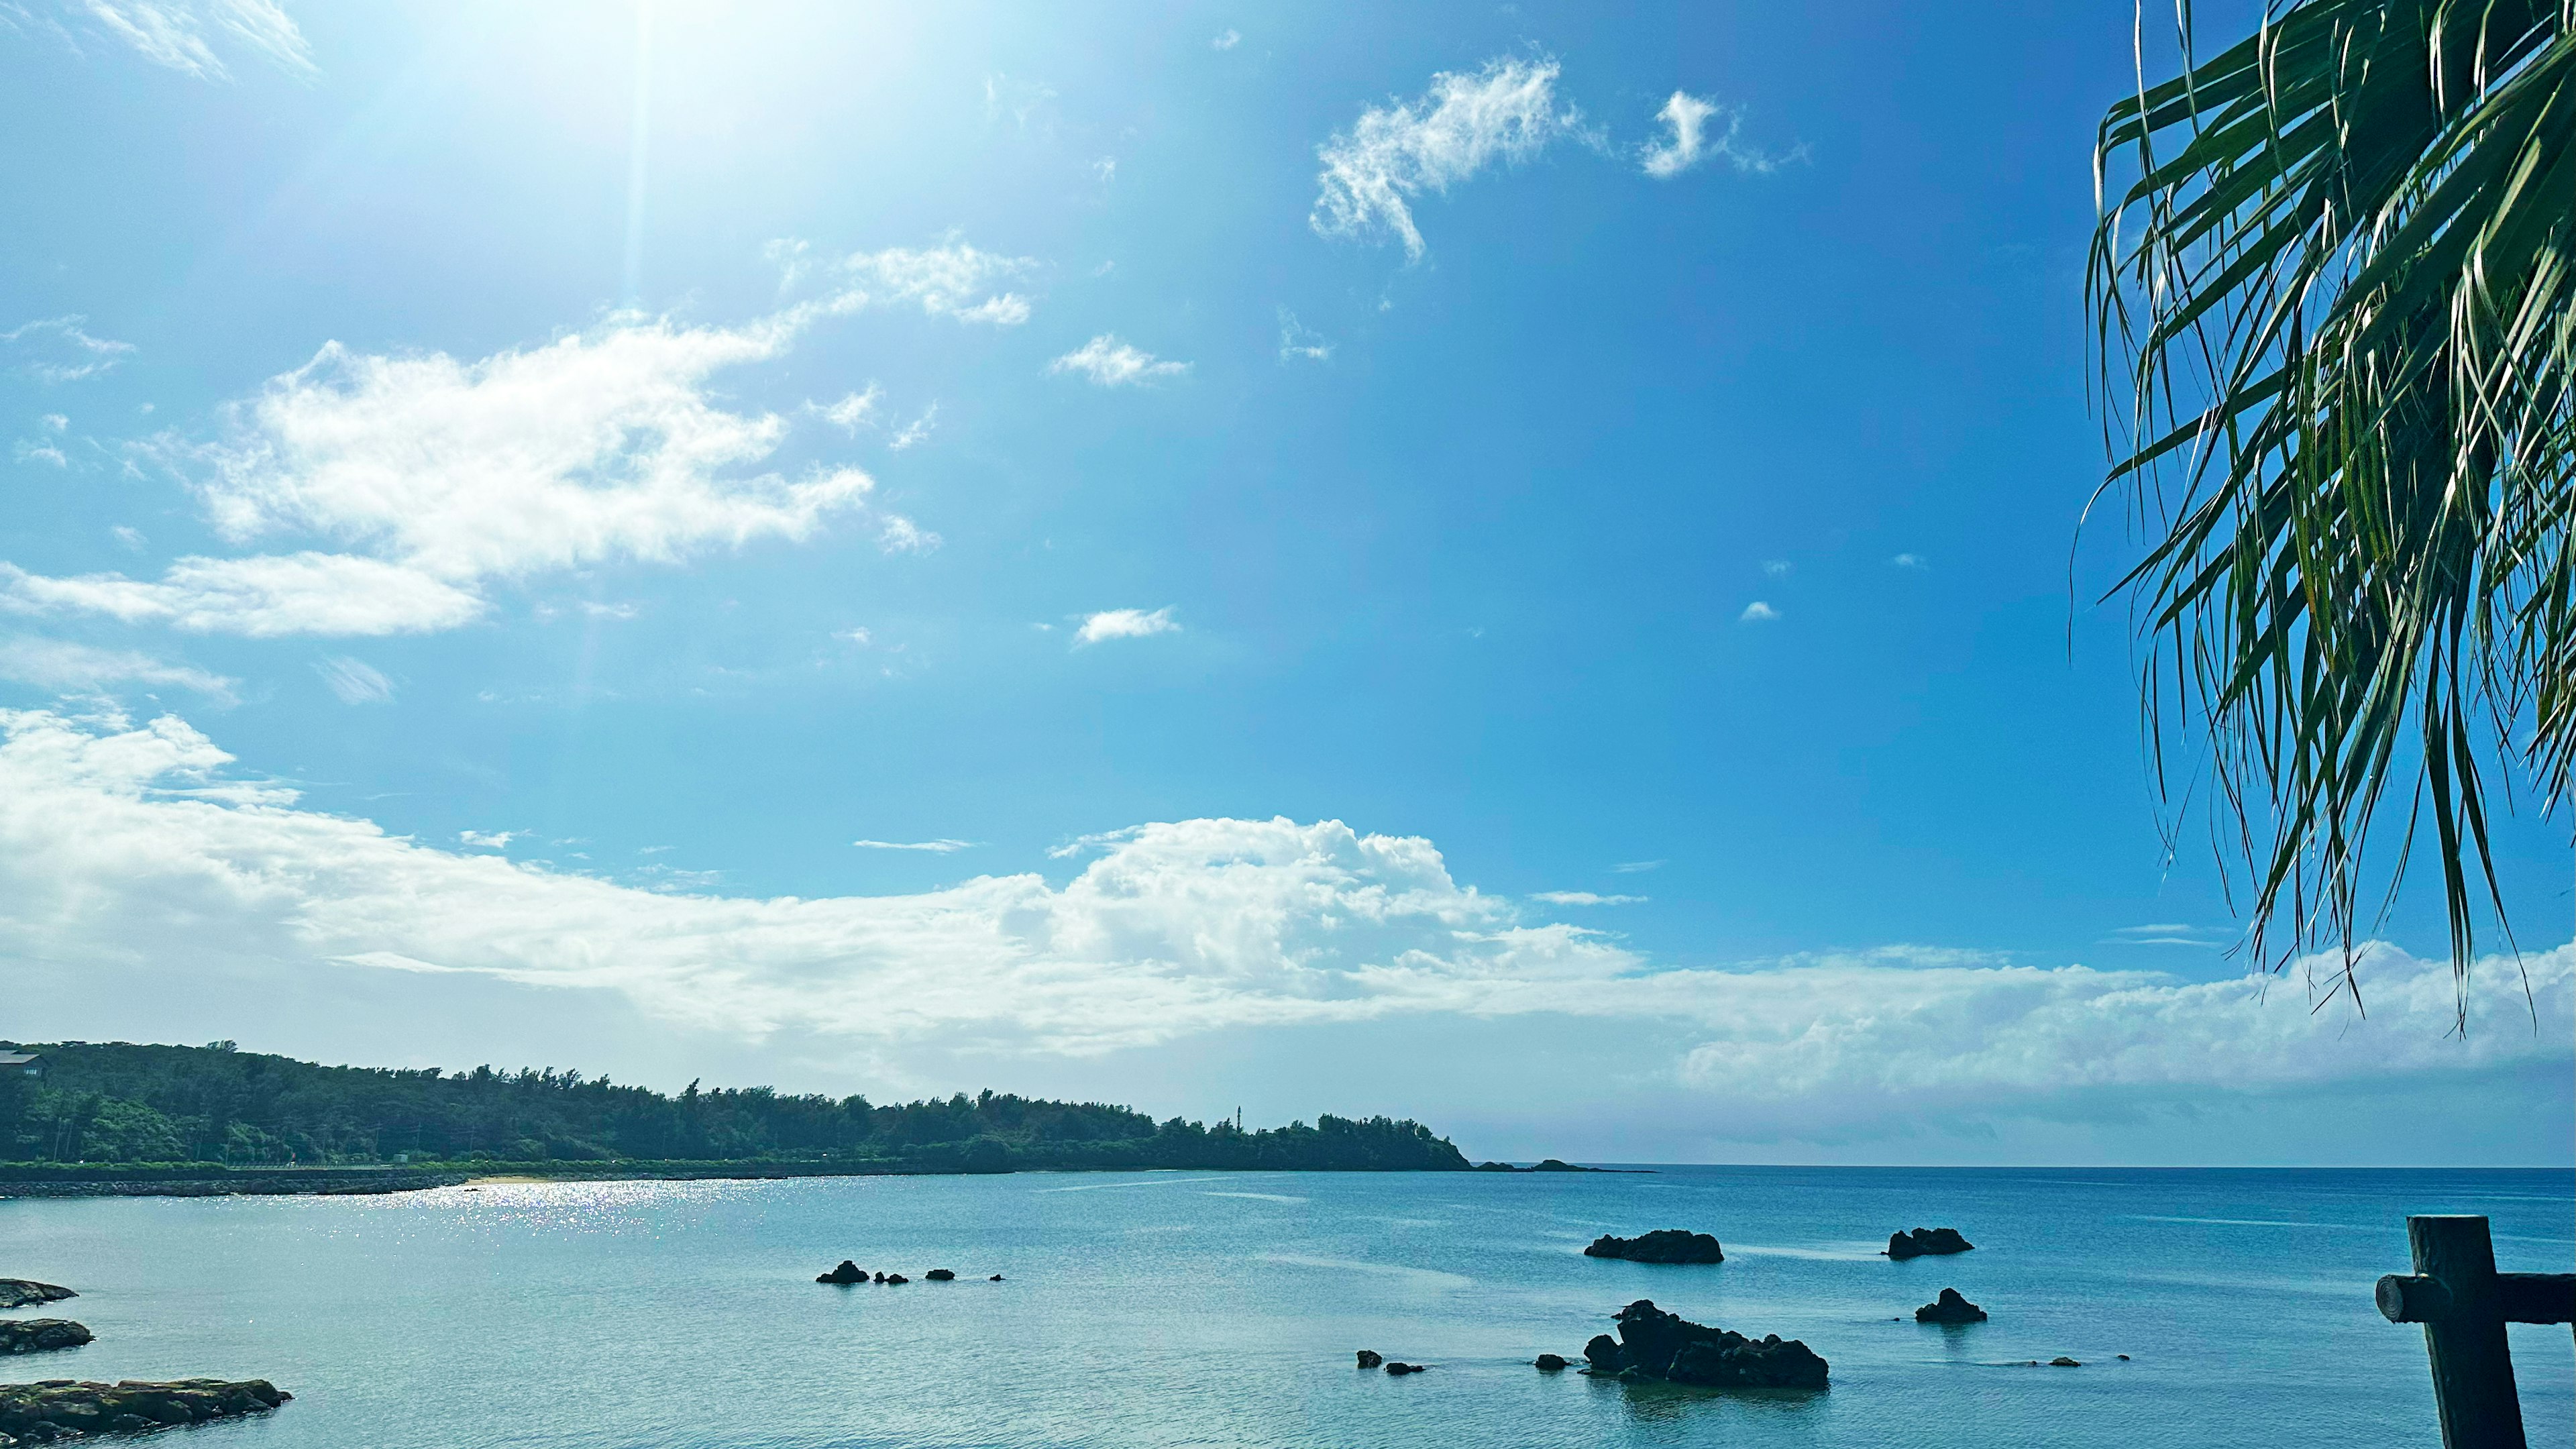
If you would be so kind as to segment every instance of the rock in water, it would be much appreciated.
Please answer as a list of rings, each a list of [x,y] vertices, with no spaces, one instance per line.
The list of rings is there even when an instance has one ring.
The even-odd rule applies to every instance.
[[[881,1281],[889,1285],[901,1285],[906,1284],[910,1281],[906,1276],[899,1273],[892,1273],[884,1276]]]
[[[34,1319],[30,1320],[0,1320],[0,1355],[25,1353],[75,1347],[91,1342],[94,1335],[83,1325],[74,1321],[55,1319]]]
[[[1892,1234],[1885,1255],[1899,1260],[1926,1255],[1952,1254],[1971,1250],[1974,1246],[1954,1228],[1918,1228],[1910,1231]]]
[[[1820,1389],[1826,1387],[1829,1364],[1799,1340],[1782,1340],[1775,1334],[1757,1341],[1742,1334],[1688,1322],[1641,1299],[1620,1311],[1617,1320],[1621,1337],[1615,1342],[1606,1335],[1596,1337],[1585,1351],[1596,1372],[1620,1370],[1679,1383],[1726,1388],[1787,1388]]]
[[[1716,1263],[1724,1261],[1719,1241],[1709,1234],[1673,1229],[1652,1231],[1630,1240],[1604,1234],[1584,1250],[1586,1256],[1653,1263]]]
[[[1412,1364],[1399,1361],[1388,1361],[1384,1366],[1384,1371],[1391,1376],[1403,1376],[1423,1372],[1426,1366]]]
[[[1535,1360],[1535,1368],[1545,1372],[1557,1372],[1569,1367],[1569,1361],[1562,1356],[1552,1353],[1540,1353]]]
[[[926,1280],[940,1282],[953,1281],[956,1275],[953,1271],[945,1268],[934,1268],[924,1275]]]
[[[0,1278],[0,1310],[63,1300],[77,1296],[73,1290],[54,1285],[26,1280]]]
[[[2050,1366],[2069,1367],[2081,1367],[2080,1361],[2067,1356],[2059,1356],[2050,1360]]]
[[[1385,1361],[1382,1355],[1372,1350],[1363,1349],[1356,1351],[1357,1367],[1364,1370],[1376,1368],[1382,1365]]]
[[[868,1282],[868,1274],[849,1260],[843,1260],[838,1266],[815,1279],[819,1283],[846,1285]]]
[[[1987,1320],[1988,1314],[1979,1306],[1967,1300],[1954,1288],[1945,1287],[1940,1292],[1936,1301],[1918,1308],[1914,1315],[1918,1322],[1935,1323],[1967,1323]]]
[[[186,1379],[166,1382],[122,1381],[114,1384],[60,1380],[0,1386],[0,1434],[20,1443],[39,1444],[83,1434],[136,1434],[173,1426],[229,1418],[271,1410],[293,1397],[265,1380],[231,1382],[214,1379]]]

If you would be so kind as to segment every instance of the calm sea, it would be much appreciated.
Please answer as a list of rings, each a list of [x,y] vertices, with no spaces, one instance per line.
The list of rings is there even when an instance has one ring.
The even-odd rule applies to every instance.
[[[372,1198],[0,1201],[0,1273],[70,1284],[95,1345],[5,1365],[8,1377],[269,1376],[298,1397],[269,1419],[187,1431],[192,1449],[352,1449],[356,1446],[1316,1445],[1393,1446],[1665,1445],[2265,1446],[2300,1443],[2438,1444],[2421,1335],[2376,1316],[2372,1281],[2407,1265],[2402,1219],[2410,1210],[2489,1214],[2505,1269],[2568,1271],[2576,1264],[2576,1179],[2566,1172],[1678,1169],[1637,1176],[1155,1174],[489,1187]],[[1831,1390],[1808,1396],[1731,1395],[1534,1372],[1537,1351],[1575,1355],[1618,1306],[1642,1296],[1710,1325],[1802,1338],[1832,1362]],[[2512,1342],[2532,1444],[2576,1442],[2576,1356],[2568,1328],[2516,1328]],[[1672,1226],[1716,1232],[1725,1264],[1664,1267],[1587,1260],[1578,1251],[1594,1234]],[[1970,1255],[1895,1263],[1875,1255],[1891,1229],[1953,1224],[1979,1245]],[[1910,1311],[1954,1285],[1993,1314],[1965,1329],[1917,1326]],[[837,1289],[810,1281],[842,1257],[915,1277],[908,1287]],[[1407,1380],[1353,1369],[1361,1347],[1437,1367]],[[918,1281],[937,1265],[961,1273],[953,1285]],[[2024,1367],[2064,1353],[2081,1369]]]

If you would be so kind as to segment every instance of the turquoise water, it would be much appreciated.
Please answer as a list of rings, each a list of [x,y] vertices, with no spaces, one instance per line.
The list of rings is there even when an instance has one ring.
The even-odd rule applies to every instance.
[[[1157,1174],[510,1186],[368,1198],[0,1200],[0,1272],[78,1287],[67,1309],[99,1334],[91,1347],[0,1365],[9,1377],[269,1376],[298,1397],[272,1418],[185,1431],[191,1449],[349,1449],[353,1446],[1332,1445],[1648,1445],[2277,1446],[2289,1442],[2437,1446],[2421,1335],[2376,1316],[2372,1281],[2407,1264],[2402,1220],[2410,1210],[2489,1214],[2505,1269],[2569,1271],[2576,1258],[2576,1178],[2545,1172],[1681,1169],[1637,1176]],[[1535,1352],[1576,1353],[1616,1307],[1641,1296],[1711,1325],[1802,1338],[1832,1362],[1832,1388],[1815,1395],[1730,1395],[1533,1372]],[[2576,1357],[2567,1328],[2522,1328],[2513,1341],[2531,1443],[2576,1440]],[[1715,1231],[1728,1262],[1671,1267],[1587,1260],[1578,1251],[1594,1234],[1671,1226]],[[1875,1255],[1891,1229],[1954,1224],[1980,1245],[1972,1254],[1895,1263]],[[1943,1286],[1958,1286],[1994,1317],[1964,1329],[1916,1325],[1909,1315]],[[844,1257],[916,1278],[902,1287],[821,1287],[810,1279]],[[1438,1367],[1406,1380],[1352,1369],[1360,1347]],[[2080,1370],[2017,1366],[2061,1354],[2084,1360]],[[935,1265],[966,1275],[953,1285],[917,1281]]]

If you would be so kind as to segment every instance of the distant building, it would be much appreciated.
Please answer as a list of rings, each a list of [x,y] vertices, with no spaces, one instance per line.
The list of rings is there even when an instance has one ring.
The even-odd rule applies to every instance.
[[[0,1074],[10,1074],[42,1079],[47,1072],[40,1053],[9,1051],[0,1053]]]

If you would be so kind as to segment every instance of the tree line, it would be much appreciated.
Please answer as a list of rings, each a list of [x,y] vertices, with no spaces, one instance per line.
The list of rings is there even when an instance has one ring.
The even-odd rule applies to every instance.
[[[1314,1124],[1245,1131],[1233,1122],[1157,1121],[1126,1106],[1041,1100],[988,1091],[879,1106],[863,1096],[789,1095],[767,1087],[704,1090],[696,1081],[676,1095],[557,1069],[459,1071],[325,1066],[213,1043],[203,1047],[70,1042],[12,1047],[42,1054],[45,1077],[0,1076],[0,1160],[24,1163],[219,1163],[233,1165],[358,1165],[400,1162],[610,1163],[624,1161],[844,1162],[934,1171],[1002,1170],[1015,1167],[1459,1170],[1469,1165],[1452,1144],[1410,1119],[1318,1117]]]

